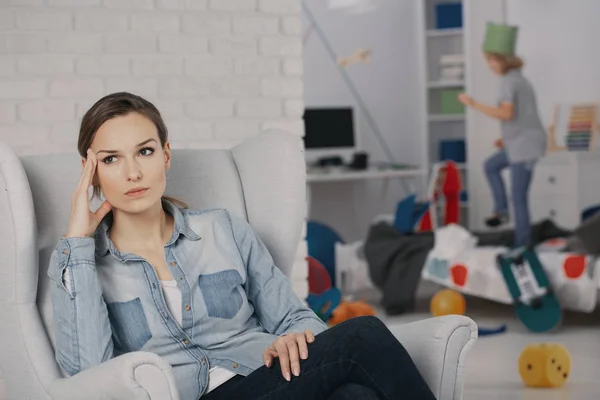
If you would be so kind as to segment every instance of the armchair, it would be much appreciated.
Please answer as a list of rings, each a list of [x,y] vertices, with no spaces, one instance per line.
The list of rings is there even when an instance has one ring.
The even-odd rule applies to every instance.
[[[64,377],[54,359],[52,310],[46,273],[52,249],[67,229],[71,197],[80,175],[80,157],[76,152],[19,158],[8,145],[0,143],[0,198],[0,330],[0,365],[5,381],[7,400],[36,399],[136,399],[179,400],[170,366],[155,354],[144,352],[129,353],[68,378]],[[267,132],[253,138],[230,150],[202,150],[174,149],[172,167],[168,174],[167,193],[185,201],[193,208],[221,207],[246,218],[269,249],[278,265],[287,276],[291,276],[305,216],[305,162],[300,138],[280,132]],[[468,318],[455,316],[427,320],[391,328],[404,344],[439,399],[460,399],[462,394],[463,368],[467,351],[476,338],[476,325]]]

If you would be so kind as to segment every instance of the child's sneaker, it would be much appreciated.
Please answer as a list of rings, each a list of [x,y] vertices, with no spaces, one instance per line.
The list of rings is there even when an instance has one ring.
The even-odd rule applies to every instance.
[[[508,222],[508,216],[504,215],[494,215],[494,216],[487,218],[485,221],[486,226],[491,227],[497,227],[504,224]]]

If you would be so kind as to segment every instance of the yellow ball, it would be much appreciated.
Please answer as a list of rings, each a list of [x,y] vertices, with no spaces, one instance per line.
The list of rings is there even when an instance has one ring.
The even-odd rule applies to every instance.
[[[441,316],[454,314],[463,315],[466,310],[466,301],[463,295],[458,292],[448,289],[443,289],[433,296],[430,303],[430,310],[432,315],[436,317]]]
[[[519,372],[522,379],[526,386],[532,387],[543,388],[560,387],[566,382],[571,372],[571,359],[568,351],[563,345],[552,343],[539,343],[529,345],[523,350],[519,358]]]

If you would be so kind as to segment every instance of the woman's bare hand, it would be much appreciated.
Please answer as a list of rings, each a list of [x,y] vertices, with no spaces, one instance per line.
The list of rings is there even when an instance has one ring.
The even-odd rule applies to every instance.
[[[90,211],[90,201],[88,192],[89,188],[92,184],[97,165],[97,159],[94,153],[88,149],[86,162],[84,167],[77,187],[72,197],[71,211],[68,230],[66,237],[86,237],[92,235],[106,214],[111,210],[111,205],[105,200],[95,213]]]
[[[297,333],[287,334],[278,338],[270,347],[266,349],[263,355],[265,366],[272,367],[274,358],[279,358],[282,375],[288,381],[292,380],[290,372],[295,376],[299,376],[300,372],[300,359],[304,360],[308,358],[308,348],[307,343],[314,343],[315,337],[311,330],[307,329],[304,333]]]

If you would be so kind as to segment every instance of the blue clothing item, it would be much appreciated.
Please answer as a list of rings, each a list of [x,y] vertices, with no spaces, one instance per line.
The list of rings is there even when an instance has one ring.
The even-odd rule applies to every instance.
[[[526,245],[530,243],[531,227],[528,198],[530,185],[532,180],[535,161],[515,163],[510,163],[506,151],[499,151],[488,159],[485,163],[485,172],[490,185],[494,201],[494,210],[497,215],[508,215],[508,206],[506,192],[504,182],[501,175],[503,169],[510,167],[511,189],[515,226],[515,247]]]
[[[181,400],[196,400],[206,392],[210,367],[219,366],[244,377],[263,365],[263,352],[279,335],[311,329],[315,335],[327,329],[326,325],[294,294],[289,281],[275,265],[266,247],[255,235],[246,221],[223,210],[197,211],[180,209],[166,200],[162,206],[174,219],[174,231],[164,250],[167,264],[182,294],[182,322],[181,327],[168,310],[155,269],[143,258],[134,254],[119,252],[108,236],[113,214],[108,215],[97,229],[94,237],[61,239],[52,254],[48,272],[54,314],[57,362],[67,375],[73,375],[124,353],[135,351],[154,352],[171,364]],[[71,279],[67,282],[61,278],[67,268]]]

